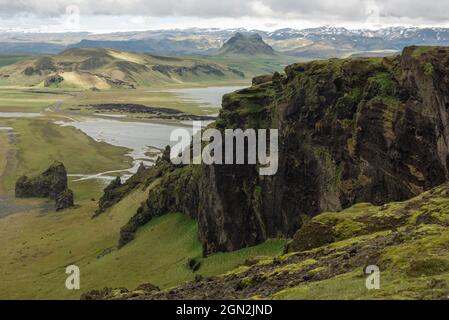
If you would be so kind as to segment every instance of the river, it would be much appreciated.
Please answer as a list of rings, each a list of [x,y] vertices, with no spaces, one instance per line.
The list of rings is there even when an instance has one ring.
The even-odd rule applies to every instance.
[[[141,162],[148,166],[153,165],[154,162],[166,146],[175,144],[177,142],[170,142],[170,136],[173,130],[180,128],[187,129],[191,135],[194,128],[186,125],[185,121],[181,122],[177,125],[163,124],[143,122],[129,122],[116,119],[86,118],[88,117],[66,122],[60,121],[57,123],[63,126],[71,126],[80,130],[95,140],[105,142],[112,145],[129,148],[131,150],[128,155],[133,158],[133,167],[127,170],[121,170],[92,174],[79,173],[68,175],[74,177],[78,180],[97,179],[110,180],[114,179],[117,174],[121,175],[124,179],[128,178],[131,174],[135,173]],[[228,87],[217,87],[184,89],[166,90],[165,92],[174,92],[182,99],[186,101],[194,101],[201,105],[219,107],[221,104],[222,95],[243,88],[241,87]],[[208,125],[205,121],[202,125]]]

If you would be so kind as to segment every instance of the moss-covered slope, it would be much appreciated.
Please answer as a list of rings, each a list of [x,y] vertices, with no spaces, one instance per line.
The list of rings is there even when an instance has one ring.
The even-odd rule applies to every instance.
[[[449,185],[447,183],[410,200],[381,206],[366,204],[359,204],[341,212],[322,213],[309,221],[297,232],[294,239],[287,247],[287,253],[275,258],[263,257],[251,258],[235,270],[223,275],[201,279],[169,290],[129,291],[125,289],[94,292],[84,297],[89,298],[124,299],[262,299],[446,299],[449,285]],[[370,265],[378,266],[380,270],[380,290],[368,290],[365,285],[368,274],[365,274],[365,268]]]

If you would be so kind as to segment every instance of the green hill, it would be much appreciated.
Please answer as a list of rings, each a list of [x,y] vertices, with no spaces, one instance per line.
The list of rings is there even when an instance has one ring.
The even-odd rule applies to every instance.
[[[14,64],[0,68],[0,76],[2,83],[6,84],[47,87],[56,87],[106,90],[112,88],[134,88],[140,86],[148,86],[178,83],[191,83],[217,81],[233,81],[245,79],[245,73],[231,67],[197,58],[165,57],[99,48],[79,49],[74,48],[66,50],[57,55],[21,61]]]

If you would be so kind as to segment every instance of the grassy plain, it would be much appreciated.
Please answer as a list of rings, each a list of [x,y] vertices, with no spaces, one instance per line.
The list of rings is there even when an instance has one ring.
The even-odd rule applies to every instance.
[[[4,87],[0,86],[0,112],[32,112],[34,113],[44,111],[49,106],[59,101],[64,100],[70,97],[70,92],[60,90],[58,91],[40,91],[35,89],[16,87]]]
[[[9,244],[0,251],[0,298],[57,299],[77,299],[82,292],[107,286],[133,288],[142,283],[153,283],[163,288],[170,287],[193,279],[197,273],[205,276],[220,274],[234,268],[252,256],[273,256],[281,253],[285,241],[270,241],[259,246],[231,253],[214,255],[205,259],[201,258],[201,246],[197,238],[197,227],[195,222],[180,214],[172,214],[156,219],[143,228],[132,243],[120,250],[116,249],[120,228],[135,212],[140,202],[146,198],[147,192],[140,190],[132,194],[105,214],[95,219],[90,219],[97,203],[87,200],[81,201],[78,208],[67,210],[61,213],[35,211],[16,214],[0,219],[0,242]],[[65,267],[72,264],[79,266],[81,271],[81,291],[70,291],[65,288]],[[187,267],[188,258],[199,258],[202,264],[196,274]]]

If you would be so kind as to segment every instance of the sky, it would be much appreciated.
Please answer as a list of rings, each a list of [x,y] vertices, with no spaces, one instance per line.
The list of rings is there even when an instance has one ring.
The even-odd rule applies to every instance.
[[[4,30],[49,32],[86,31],[97,33],[119,31],[198,28],[240,28],[266,30],[274,30],[282,28],[294,28],[298,29],[328,25],[339,27],[375,29],[392,26],[434,26],[449,27],[449,1],[443,0],[316,0],[167,0],[0,0],[0,29]]]

